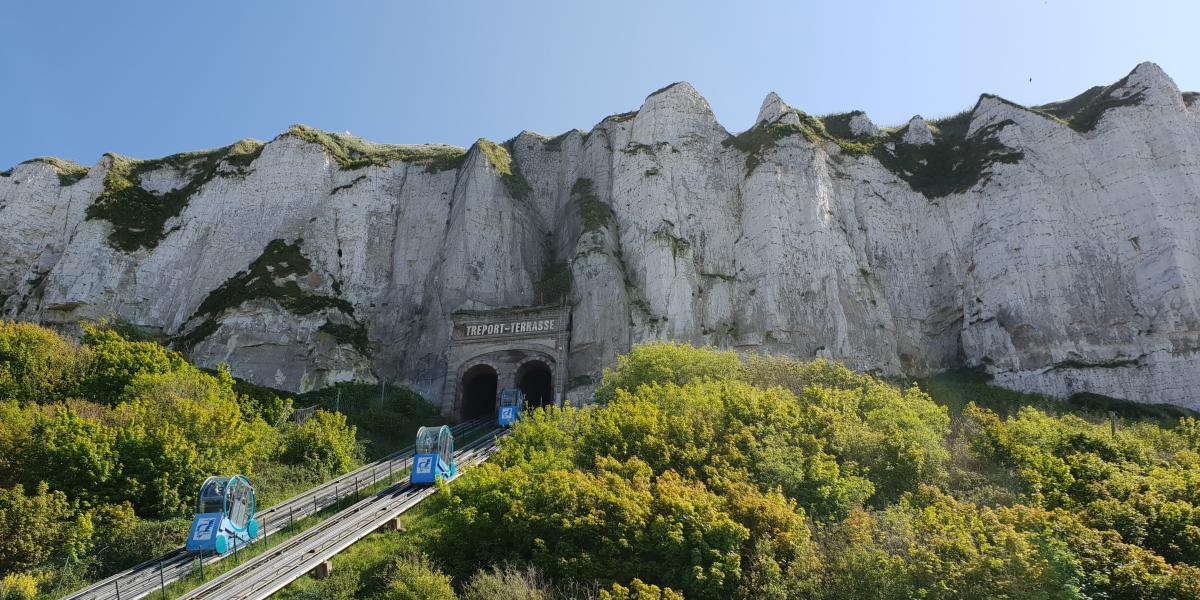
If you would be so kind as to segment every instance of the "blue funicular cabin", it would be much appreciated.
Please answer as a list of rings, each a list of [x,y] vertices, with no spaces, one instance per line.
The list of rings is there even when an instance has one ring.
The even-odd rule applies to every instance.
[[[189,552],[212,551],[218,554],[224,554],[237,546],[244,546],[258,536],[259,525],[254,518],[255,504],[254,490],[247,478],[241,475],[229,477],[212,476],[205,480],[200,489],[197,512],[190,529],[186,547]]]
[[[454,445],[452,433],[448,426],[443,425],[439,427],[421,427],[417,433],[410,482],[414,484],[422,484],[426,485],[435,483],[439,477],[445,479],[453,477],[456,472],[456,466],[454,462]]]
[[[500,396],[500,403],[498,415],[498,424],[502,427],[506,427],[510,425],[519,418],[524,400],[524,395],[522,390],[517,388],[509,388],[501,391]]]

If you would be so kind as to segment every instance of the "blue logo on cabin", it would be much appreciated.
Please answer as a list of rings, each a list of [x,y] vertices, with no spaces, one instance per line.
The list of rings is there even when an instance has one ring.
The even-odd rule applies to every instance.
[[[432,470],[432,457],[425,456],[423,457],[419,457],[416,464],[416,473],[430,473]]]

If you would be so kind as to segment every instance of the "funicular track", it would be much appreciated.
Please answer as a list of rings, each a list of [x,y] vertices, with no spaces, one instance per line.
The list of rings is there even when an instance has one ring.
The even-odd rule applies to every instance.
[[[317,525],[213,579],[182,596],[186,600],[260,600],[268,597],[393,519],[436,491],[434,486],[415,486],[404,480],[345,509]],[[506,434],[507,430],[497,429],[455,451],[455,462],[461,468],[476,465],[488,459],[494,452],[499,438]]]
[[[410,468],[414,448],[410,446],[323,483],[261,512],[256,515],[262,525],[260,536],[254,542],[259,542],[283,528],[337,504],[346,497],[373,486],[378,482],[387,481],[398,474],[405,474]],[[188,553],[182,546],[165,554],[132,567],[64,596],[63,600],[136,600],[157,592],[164,586],[188,576],[198,565],[196,554]],[[469,436],[495,424],[493,418],[480,417],[455,425],[451,430],[456,437]],[[205,567],[226,557],[210,555],[202,559]]]

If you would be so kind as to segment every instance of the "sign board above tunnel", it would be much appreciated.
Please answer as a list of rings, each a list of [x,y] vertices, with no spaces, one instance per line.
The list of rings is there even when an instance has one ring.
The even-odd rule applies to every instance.
[[[454,339],[470,339],[490,337],[507,337],[554,334],[562,330],[562,319],[551,318],[547,319],[526,320],[503,322],[487,322],[463,324],[455,324],[454,333]]]

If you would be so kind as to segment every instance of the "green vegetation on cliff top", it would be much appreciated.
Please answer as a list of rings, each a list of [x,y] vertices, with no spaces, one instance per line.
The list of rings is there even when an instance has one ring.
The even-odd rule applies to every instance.
[[[845,113],[818,118],[794,110],[800,124],[761,123],[749,130],[727,139],[725,144],[746,152],[746,169],[748,174],[760,165],[766,152],[774,148],[778,140],[798,134],[814,144],[829,142],[837,145],[843,154],[854,156],[871,155],[889,170],[908,183],[912,189],[932,199],[968,190],[987,176],[991,165],[998,163],[1013,164],[1023,158],[1023,153],[1006,148],[996,137],[996,133],[1012,121],[993,124],[967,135],[971,111],[930,122],[935,142],[926,146],[902,143],[905,128],[886,131],[874,137],[855,137],[849,132],[848,121],[856,113]]]
[[[192,197],[208,182],[224,173],[220,168],[223,163],[232,166],[231,174],[243,173],[262,151],[263,143],[253,140],[242,140],[235,144],[218,149],[177,154],[158,159],[141,160],[110,154],[111,165],[105,178],[103,191],[86,212],[88,219],[101,219],[109,222],[114,226],[108,242],[115,248],[127,252],[154,248],[165,236],[164,226],[168,220],[179,215]],[[141,180],[144,175],[163,168],[172,168],[185,179],[182,186],[159,195],[142,187]]]
[[[35,162],[44,163],[52,166],[57,172],[60,186],[65,187],[72,185],[85,177],[88,173],[88,169],[74,162],[53,157],[39,157],[29,160],[22,164]]]
[[[481,138],[477,141],[476,145],[483,154],[491,167],[499,174],[509,196],[514,199],[521,200],[526,200],[533,189],[521,173],[518,166],[514,161],[508,147]]]
[[[1031,110],[1054,117],[1066,123],[1073,129],[1082,133],[1093,130],[1103,113],[1112,108],[1139,104],[1144,99],[1144,92],[1139,90],[1122,97],[1116,97],[1115,92],[1126,87],[1128,83],[1128,76],[1109,86],[1096,86],[1070,99],[1038,106],[1033,106]]]
[[[313,143],[321,145],[343,170],[353,170],[369,166],[385,166],[394,161],[399,161],[426,166],[428,171],[433,172],[455,169],[461,166],[466,152],[460,147],[440,144],[405,145],[381,144],[367,141],[352,135],[321,131],[304,125],[294,125],[283,135],[295,137]]]
[[[762,123],[723,142],[746,153],[746,172],[751,173],[761,164],[763,157],[780,139],[799,134],[814,144],[829,142],[836,144],[846,155],[870,155],[920,193],[931,199],[965,191],[987,178],[992,164],[1016,164],[1024,158],[1024,153],[1007,148],[998,140],[997,132],[1013,122],[1006,120],[991,124],[967,135],[974,110],[929,122],[935,143],[927,145],[912,145],[901,142],[907,127],[894,128],[872,137],[853,136],[848,121],[860,111],[815,117],[794,109],[800,124]],[[1116,107],[1136,105],[1142,101],[1145,92],[1137,90],[1118,98],[1117,93],[1128,85],[1128,77],[1108,86],[1096,86],[1069,100],[1033,107],[1025,107],[985,93],[981,98],[992,98],[1014,107],[1067,125],[1081,133],[1092,131],[1105,111]]]

